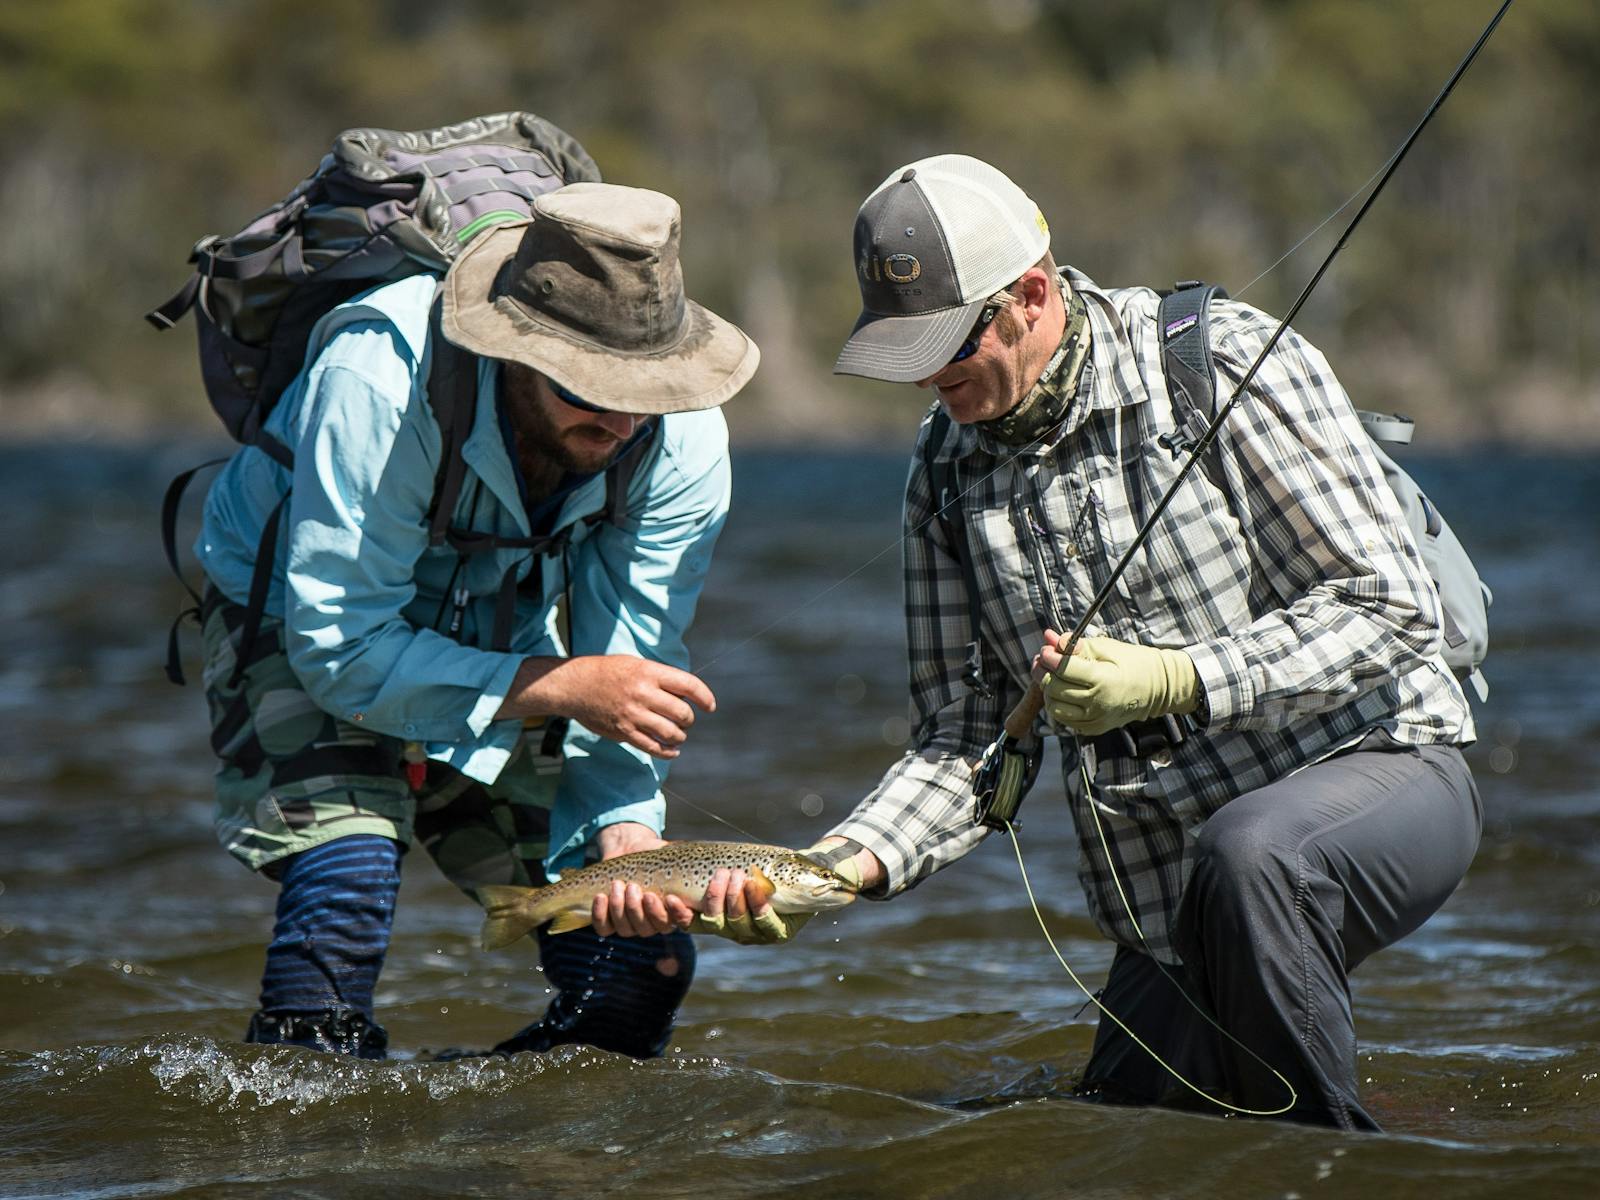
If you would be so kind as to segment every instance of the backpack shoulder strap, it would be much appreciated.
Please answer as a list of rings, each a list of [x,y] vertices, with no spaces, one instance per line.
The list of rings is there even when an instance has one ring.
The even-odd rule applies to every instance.
[[[993,689],[982,675],[980,653],[982,637],[979,602],[980,593],[961,503],[962,493],[955,461],[940,453],[948,439],[953,422],[941,405],[935,409],[921,452],[936,516],[960,568],[968,606],[970,640],[966,649],[963,682],[982,698],[993,698]]]
[[[1216,412],[1215,362],[1209,337],[1210,306],[1213,299],[1228,297],[1224,288],[1192,280],[1177,282],[1171,291],[1163,293],[1157,313],[1157,327],[1161,348],[1163,373],[1175,426],[1172,431],[1158,436],[1157,441],[1177,459],[1198,445]],[[1220,459],[1220,443],[1213,442],[1212,451],[1199,463],[1202,470],[1232,508],[1238,514]]]
[[[441,328],[441,300],[436,296],[430,316],[429,340],[431,359],[427,391],[428,399],[441,430],[442,450],[433,496],[427,515],[430,547],[444,544],[464,481],[465,465],[462,449],[473,428],[477,402],[477,361],[475,356],[453,345],[443,336]]]
[[[939,452],[947,439],[953,422],[941,405],[935,410],[922,446],[922,456],[934,505],[934,514],[944,530],[953,550],[962,562],[964,575],[969,556],[965,527],[959,502],[960,493],[955,464],[950,458],[940,456]]]
[[[606,469],[606,501],[599,518],[608,523],[619,527],[627,516],[628,496],[632,481],[646,456],[660,443],[662,423],[656,419],[649,433],[639,438]]]
[[[1200,418],[1202,432],[1216,412],[1214,361],[1209,339],[1209,309],[1213,298],[1228,298],[1224,288],[1195,281],[1182,281],[1161,298],[1157,318],[1165,379],[1175,418],[1180,426],[1191,424],[1194,417]]]

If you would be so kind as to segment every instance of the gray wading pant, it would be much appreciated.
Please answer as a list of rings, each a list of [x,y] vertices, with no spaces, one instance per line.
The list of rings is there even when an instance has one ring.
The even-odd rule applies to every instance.
[[[1115,959],[1101,1000],[1189,1081],[1244,1108],[1270,1111],[1289,1103],[1287,1088],[1270,1070],[1213,1029],[1179,993],[1177,984],[1238,1041],[1287,1079],[1297,1095],[1288,1120],[1372,1131],[1380,1127],[1359,1102],[1349,976],[1367,957],[1415,930],[1442,905],[1463,878],[1479,843],[1483,815],[1477,789],[1459,749],[1447,746],[1404,747],[1377,733],[1355,749],[1231,801],[1205,822],[1176,919],[1173,940],[1184,967],[1162,970],[1151,956],[1122,946]],[[1184,1087],[1103,1016],[1079,1093],[1115,1103],[1166,1105],[1216,1113],[1225,1112]]]

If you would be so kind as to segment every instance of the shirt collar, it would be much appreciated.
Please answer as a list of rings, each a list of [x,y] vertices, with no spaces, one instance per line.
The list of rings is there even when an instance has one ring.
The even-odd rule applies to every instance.
[[[1071,266],[1060,269],[1062,278],[1085,302],[1090,330],[1089,354],[1077,384],[1077,395],[1054,436],[1022,449],[1001,445],[972,425],[959,426],[949,456],[959,460],[981,449],[994,457],[1029,459],[1054,452],[1061,442],[1081,428],[1092,411],[1107,411],[1144,403],[1148,397],[1142,390],[1121,390],[1112,385],[1117,356],[1131,351],[1131,337],[1113,301],[1091,278]],[[1058,354],[1045,371],[1060,370],[1065,363]]]

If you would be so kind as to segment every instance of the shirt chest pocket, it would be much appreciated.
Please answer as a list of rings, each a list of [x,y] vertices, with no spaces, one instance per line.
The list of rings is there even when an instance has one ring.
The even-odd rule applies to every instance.
[[[1152,438],[1140,448],[1126,447],[1120,461],[1133,470],[1108,470],[1099,485],[1103,492],[1116,491],[1116,503],[1106,505],[1107,552],[1114,560],[1130,546],[1146,519],[1175,484],[1177,490],[1128,566],[1124,581],[1129,603],[1138,611],[1145,642],[1161,645],[1182,645],[1219,636],[1250,623],[1250,600],[1255,572],[1244,527],[1214,446],[1204,453],[1214,460],[1207,471],[1199,462],[1178,482],[1189,452],[1174,453]]]

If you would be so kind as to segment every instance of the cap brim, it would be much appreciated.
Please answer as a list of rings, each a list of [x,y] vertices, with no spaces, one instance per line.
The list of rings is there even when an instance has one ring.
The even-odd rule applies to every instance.
[[[882,315],[864,311],[836,360],[833,373],[855,375],[896,383],[917,382],[934,374],[944,367],[962,344],[989,298],[987,294],[967,304],[918,315]]]
[[[442,300],[442,332],[450,342],[476,355],[530,366],[592,404],[618,412],[649,415],[706,409],[722,405],[748,383],[759,363],[759,349],[741,329],[692,301],[687,301],[683,334],[672,347],[647,353],[623,353],[580,338],[515,303],[495,285],[500,271],[514,254],[528,222],[516,222],[485,231],[464,250],[446,275]]]

